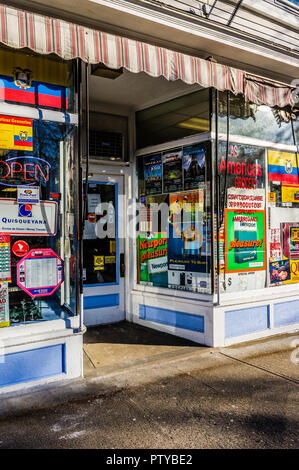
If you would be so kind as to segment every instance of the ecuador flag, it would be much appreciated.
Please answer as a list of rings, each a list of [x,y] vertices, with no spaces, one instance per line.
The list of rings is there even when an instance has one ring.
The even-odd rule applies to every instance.
[[[295,184],[299,184],[299,170],[297,164],[297,159],[295,153],[291,153],[276,151],[268,150],[268,167],[269,181],[276,181],[284,183]]]
[[[20,150],[33,151],[33,132],[32,121],[31,119],[15,117],[11,116],[0,115],[0,149],[7,149]]]

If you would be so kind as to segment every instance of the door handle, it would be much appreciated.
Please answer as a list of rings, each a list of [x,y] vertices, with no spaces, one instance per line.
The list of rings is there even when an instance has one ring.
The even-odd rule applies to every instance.
[[[125,277],[125,266],[124,253],[121,253],[120,256],[120,277]]]

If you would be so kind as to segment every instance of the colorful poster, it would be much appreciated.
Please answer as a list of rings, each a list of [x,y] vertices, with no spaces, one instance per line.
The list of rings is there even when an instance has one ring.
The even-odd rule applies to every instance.
[[[183,160],[184,168],[184,189],[186,190],[195,189],[199,188],[200,183],[205,181],[205,173],[206,153],[206,149],[204,145],[198,145],[184,148]]]
[[[57,225],[57,203],[52,201],[40,201],[40,205],[22,204],[17,204],[15,199],[10,199],[0,198],[0,232],[9,233],[12,235],[42,235],[47,236],[56,235]]]
[[[265,221],[265,211],[234,211],[226,208],[225,213],[225,273],[248,271],[266,270],[266,244]]]
[[[31,249],[17,264],[17,285],[31,297],[39,297],[52,295],[62,283],[64,279],[64,262],[51,248],[44,248],[42,249]]]
[[[163,193],[169,193],[179,191],[183,189],[182,159],[183,153],[180,149],[179,151],[174,151],[163,155]]]
[[[299,260],[289,260],[290,266],[290,279],[285,281],[284,280],[284,284],[289,284],[298,283],[299,281]]]
[[[210,266],[210,235],[204,223],[204,214],[203,210],[204,200],[203,188],[195,191],[177,193],[169,196],[170,209],[169,226],[168,251],[168,264],[169,270],[177,270],[193,272],[209,272]]]
[[[269,229],[269,240],[270,256],[270,260],[272,261],[276,261],[281,259],[282,258],[281,237],[281,230],[279,229]]]
[[[138,235],[137,240],[138,271],[138,283],[143,283],[156,286],[167,287],[168,280],[167,275],[168,266],[167,259],[167,232],[161,232],[159,233],[155,233],[148,237],[144,235]]]
[[[299,185],[291,185],[283,183],[281,189],[281,199],[282,203],[295,203],[299,204]]]
[[[10,244],[11,244],[10,239],[10,234],[0,233],[0,282],[4,282],[5,281],[7,282],[11,281],[11,265]]]
[[[226,142],[219,142],[218,165],[218,172],[220,179],[220,208],[225,207],[224,200],[226,193],[225,188],[234,188],[238,189],[254,190],[265,187],[265,160],[264,149],[248,145],[234,144],[230,144],[228,154],[227,156]]]
[[[290,261],[288,260],[279,260],[281,261],[270,262],[270,285],[281,284],[286,281],[288,281],[291,279],[290,270]]]
[[[33,151],[33,136],[32,119],[23,118],[3,115],[0,115],[0,149],[22,150],[25,151]]]
[[[248,189],[232,187],[227,189],[227,208],[237,210],[265,210],[265,189]]]
[[[162,162],[161,155],[153,155],[155,156],[144,157],[144,169],[145,191],[146,195],[153,195],[162,193]]]
[[[268,177],[269,181],[276,181],[288,184],[298,185],[299,181],[298,170],[298,166],[296,155],[295,153],[290,153],[271,150],[268,150]]]
[[[104,256],[94,256],[94,271],[97,271],[104,270],[105,266]]]
[[[299,259],[299,222],[297,223],[281,223],[282,230],[283,246],[283,254],[286,258],[293,259]]]
[[[0,328],[3,327],[7,327],[10,325],[9,316],[9,297],[8,284],[5,282],[1,282],[0,285]]]

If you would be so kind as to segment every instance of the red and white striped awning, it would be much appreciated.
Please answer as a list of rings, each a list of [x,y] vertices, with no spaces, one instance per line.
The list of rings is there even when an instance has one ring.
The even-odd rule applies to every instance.
[[[27,12],[4,5],[0,5],[0,42],[15,49],[28,48],[40,54],[56,54],[65,60],[79,58],[90,64],[102,63],[111,68],[117,69],[123,67],[133,73],[145,72],[154,77],[162,76],[171,81],[180,79],[188,84],[198,84],[204,87],[213,87],[220,91],[228,90],[235,94],[244,94],[247,101],[259,104],[282,107],[293,104],[291,87],[266,83],[247,74],[241,70],[160,47],[91,29],[61,20]]]

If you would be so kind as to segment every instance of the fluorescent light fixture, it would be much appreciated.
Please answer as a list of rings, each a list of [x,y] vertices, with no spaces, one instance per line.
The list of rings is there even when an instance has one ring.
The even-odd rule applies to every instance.
[[[205,131],[209,131],[210,129],[210,125],[209,120],[195,117],[188,120],[184,121],[181,122],[176,125],[177,127],[195,130]]]

